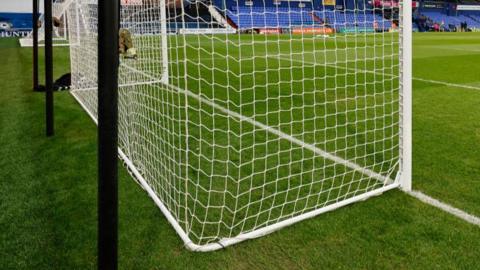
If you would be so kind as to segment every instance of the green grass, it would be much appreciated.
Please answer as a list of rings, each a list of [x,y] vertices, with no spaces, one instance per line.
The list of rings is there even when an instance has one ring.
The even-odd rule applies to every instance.
[[[414,187],[444,201],[480,217],[480,155],[480,112],[478,108],[480,101],[480,90],[474,90],[414,81],[414,144],[413,179]],[[422,35],[415,35],[414,42],[414,77],[480,87],[480,79],[476,72],[480,58],[480,35],[476,33],[470,34],[466,33],[450,34],[445,35],[431,33]]]
[[[120,264],[123,269],[347,269],[357,268],[368,269],[384,268],[425,269],[478,269],[480,233],[478,228],[421,203],[399,191],[393,191],[372,199],[300,223],[265,237],[240,244],[214,253],[200,254],[187,251],[174,231],[148,196],[122,168],[120,180]],[[0,203],[2,211],[0,218],[0,269],[94,269],[96,256],[96,131],[93,123],[68,93],[56,93],[56,115],[57,135],[47,140],[44,136],[43,95],[30,92],[30,50],[16,48],[14,39],[0,42],[0,56],[5,64],[0,80],[0,118],[0,138],[2,142],[0,168]],[[479,139],[478,108],[480,94],[473,90],[442,86],[414,81],[414,187],[473,213],[479,214],[479,166],[478,143]],[[466,48],[480,41],[479,34],[448,34],[438,35],[424,34],[415,36],[414,74],[418,77],[478,86],[475,68],[466,69],[464,63],[478,63],[479,53],[431,48],[441,42],[451,48]],[[67,51],[56,50],[56,77],[67,70]]]

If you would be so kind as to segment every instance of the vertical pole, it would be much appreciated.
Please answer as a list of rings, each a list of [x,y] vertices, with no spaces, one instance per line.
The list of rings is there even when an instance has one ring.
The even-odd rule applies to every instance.
[[[160,27],[161,33],[162,58],[162,69],[161,80],[163,83],[168,85],[169,81],[169,65],[168,60],[169,62],[168,47],[168,40],[167,23],[166,4],[166,0],[161,0],[160,3],[160,19],[161,23]],[[183,2],[181,5],[183,6]],[[183,13],[182,11],[182,15],[183,17]]]
[[[400,16],[401,36],[401,78],[401,121],[401,171],[402,169],[400,182],[401,188],[405,191],[410,191],[412,188],[412,0],[403,0],[401,8],[402,8]]]
[[[53,27],[52,22],[52,0],[44,0],[44,12],[45,46],[45,68],[46,104],[46,136],[54,136],[54,127],[53,88],[53,59],[52,36]]]
[[[38,66],[38,22],[39,4],[38,0],[33,0],[32,11],[32,27],[33,53],[33,90],[37,90],[38,88],[39,83]]]
[[[118,183],[117,160],[118,128],[117,124],[118,114],[118,68],[119,64],[118,43],[119,19],[119,0],[102,0],[98,2],[98,168],[99,172],[98,187],[98,269],[117,269],[117,250],[118,238],[117,234],[118,208]]]

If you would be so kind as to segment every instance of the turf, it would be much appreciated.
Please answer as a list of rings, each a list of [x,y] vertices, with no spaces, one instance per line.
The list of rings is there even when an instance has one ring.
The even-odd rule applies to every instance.
[[[142,189],[122,169],[120,191],[120,266],[125,269],[299,269],[338,268],[342,269],[363,268],[452,268],[475,269],[480,267],[478,263],[480,234],[479,229],[423,204],[399,191],[388,192],[382,196],[335,211],[295,225],[268,236],[213,253],[201,254],[186,251],[177,235]],[[1,57],[8,67],[1,73],[0,120],[2,146],[0,152],[2,157],[9,156],[0,162],[0,178],[4,181],[0,190],[1,206],[0,227],[2,231],[0,246],[0,268],[75,269],[93,268],[95,264],[96,178],[95,126],[69,94],[60,92],[56,96],[57,135],[47,140],[43,135],[43,96],[30,91],[30,55],[28,50],[16,48],[14,39],[0,42]],[[474,150],[478,140],[478,114],[474,113],[480,99],[475,91],[415,81],[414,86],[414,152],[414,187],[478,214],[478,152]],[[438,39],[449,42],[449,47],[464,48],[480,40],[480,35],[445,34],[441,35],[415,35],[415,76],[432,79],[475,85],[475,70],[470,68],[471,76],[462,67],[462,61],[474,61],[478,54],[458,51],[458,65],[442,62],[444,49],[422,48],[438,44]],[[56,50],[56,76],[67,70],[67,52]]]
[[[480,80],[476,71],[480,60],[480,35],[476,33],[439,34],[430,33],[421,35],[415,35],[414,42],[414,77],[457,84],[463,84],[479,88],[476,90],[425,82],[414,80],[414,144],[413,179],[414,187],[475,215],[480,216],[480,165],[480,146],[480,112],[478,108],[480,102]]]

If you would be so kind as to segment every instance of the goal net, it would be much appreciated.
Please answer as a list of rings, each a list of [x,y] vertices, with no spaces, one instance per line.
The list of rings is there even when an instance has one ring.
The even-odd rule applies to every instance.
[[[400,12],[394,8],[355,2],[345,4],[342,10],[309,1],[239,1],[123,0],[121,11],[121,42],[126,43],[120,55],[119,86],[119,154],[135,178],[155,201],[189,249],[203,251],[215,250],[244,240],[264,235],[291,224],[403,185],[408,188],[408,143],[406,117],[404,113],[408,108],[408,71],[404,41],[410,28],[403,25],[403,13],[400,1]],[[76,0],[68,9],[73,94],[94,120],[97,116],[97,0]]]

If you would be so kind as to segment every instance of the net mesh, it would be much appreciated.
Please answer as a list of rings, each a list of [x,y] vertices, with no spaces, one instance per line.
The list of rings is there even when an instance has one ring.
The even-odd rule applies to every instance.
[[[193,243],[203,245],[237,237],[385,187],[395,185],[400,163],[400,73],[399,34],[395,29],[398,23],[394,12],[387,14],[384,8],[357,3],[340,11],[310,2],[266,2],[262,1],[232,2],[136,0],[122,2],[121,28],[129,31],[135,51],[135,57],[120,56],[119,89],[119,120],[120,148],[141,179],[148,186]],[[70,6],[68,13],[71,48],[73,94],[95,119],[97,110],[97,0],[79,0]]]

